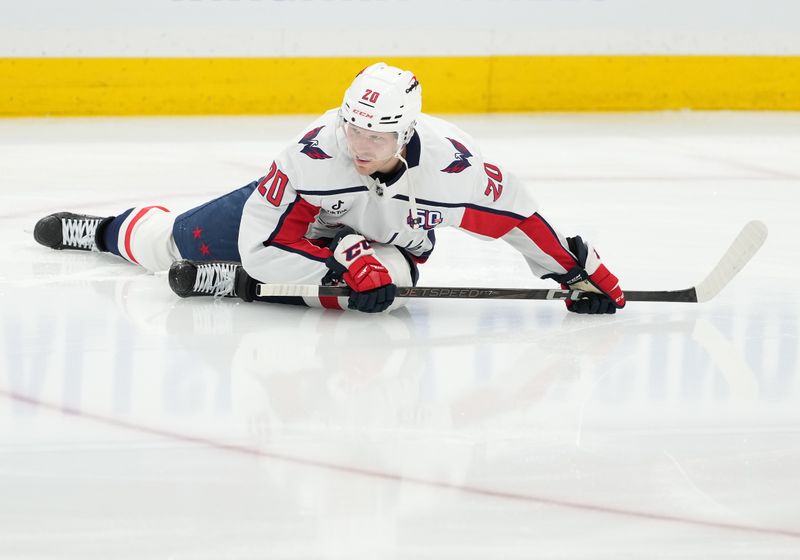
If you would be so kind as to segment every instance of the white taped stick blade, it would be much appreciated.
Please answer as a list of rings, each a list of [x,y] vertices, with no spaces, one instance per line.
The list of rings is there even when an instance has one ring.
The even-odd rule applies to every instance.
[[[704,280],[696,286],[697,302],[704,302],[714,298],[746,264],[755,254],[765,242],[768,232],[767,227],[762,221],[754,220],[747,223],[728,249],[719,262]]]
[[[258,284],[257,289],[257,295],[260,297],[316,297],[319,293],[319,286],[313,285],[274,284]]]

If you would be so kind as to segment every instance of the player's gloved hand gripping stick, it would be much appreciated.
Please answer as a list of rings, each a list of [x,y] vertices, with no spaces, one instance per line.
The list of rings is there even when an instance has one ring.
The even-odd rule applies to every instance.
[[[336,280],[344,281],[349,288],[349,292],[342,295],[349,295],[348,308],[366,312],[382,312],[393,303],[397,289],[387,269],[378,259],[368,240],[349,229],[337,235],[331,243],[332,256],[327,259],[326,264],[330,271],[322,283],[330,283]]]
[[[577,261],[575,267],[563,274],[551,274],[543,276],[560,282],[562,289],[569,290],[579,290],[584,293],[577,299],[567,298],[565,302],[569,311],[584,314],[612,314],[625,306],[625,295],[620,288],[618,278],[611,273],[601,261],[596,251],[579,237],[567,237],[568,247]]]
[[[626,291],[622,301],[675,302],[699,303],[708,301],[717,295],[762,246],[767,236],[767,226],[762,222],[755,220],[747,223],[714,268],[702,282],[686,289],[661,291]],[[606,297],[612,302],[617,298],[615,289],[616,277],[604,274],[600,267],[592,271],[589,262],[590,247],[587,247],[586,274],[596,290],[590,291],[573,288],[581,286],[582,279],[567,288],[557,289],[517,289],[438,287],[398,287],[395,296],[409,298],[517,299],[562,300],[573,306],[593,305],[580,303],[587,298]],[[259,296],[336,296],[341,297],[350,295],[350,288],[334,286],[258,284],[257,291]]]

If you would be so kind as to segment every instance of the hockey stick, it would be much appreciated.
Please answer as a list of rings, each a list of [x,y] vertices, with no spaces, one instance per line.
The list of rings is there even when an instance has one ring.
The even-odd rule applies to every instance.
[[[755,220],[746,224],[716,265],[702,282],[692,287],[680,290],[656,291],[625,291],[626,301],[663,302],[679,302],[700,303],[708,301],[715,297],[745,265],[761,247],[765,241],[768,233],[766,225],[760,221]],[[398,287],[396,297],[407,298],[472,299],[515,299],[552,300],[579,299],[584,292],[580,290],[550,289],[465,288],[459,287]],[[263,297],[347,297],[351,290],[345,286],[288,285],[274,284],[257,284],[257,295]]]

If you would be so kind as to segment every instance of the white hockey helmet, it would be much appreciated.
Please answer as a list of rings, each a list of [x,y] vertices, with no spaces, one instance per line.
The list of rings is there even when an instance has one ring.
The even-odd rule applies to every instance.
[[[367,67],[359,73],[345,93],[340,113],[345,124],[351,124],[364,129],[380,132],[397,132],[397,153],[411,139],[422,104],[420,83],[413,73],[380,62]]]

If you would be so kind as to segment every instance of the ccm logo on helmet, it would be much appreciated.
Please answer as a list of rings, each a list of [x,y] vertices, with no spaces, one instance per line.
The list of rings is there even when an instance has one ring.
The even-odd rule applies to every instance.
[[[374,115],[361,111],[355,108],[351,110],[353,111],[352,112],[356,114],[364,117],[369,119],[373,119]]]

